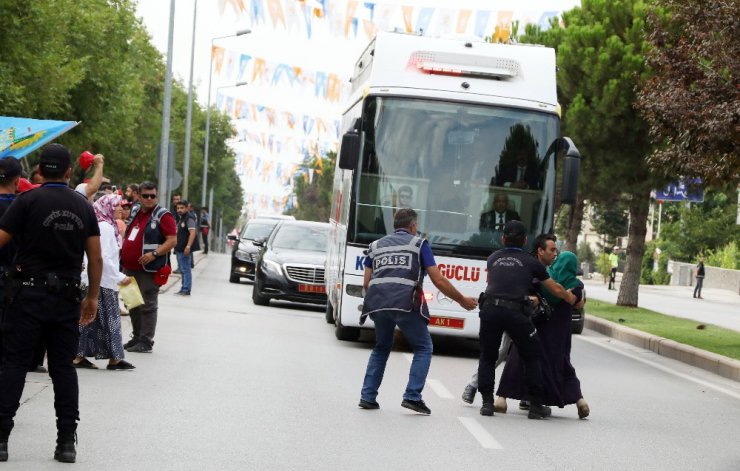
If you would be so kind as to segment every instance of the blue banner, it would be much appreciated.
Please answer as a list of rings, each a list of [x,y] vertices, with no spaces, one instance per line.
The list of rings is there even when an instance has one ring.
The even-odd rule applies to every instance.
[[[80,123],[72,121],[39,120],[35,119],[0,116],[0,158],[11,156],[19,159],[34,151]]]

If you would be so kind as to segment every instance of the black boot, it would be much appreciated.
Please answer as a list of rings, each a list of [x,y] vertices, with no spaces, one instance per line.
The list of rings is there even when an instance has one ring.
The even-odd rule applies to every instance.
[[[480,414],[484,416],[494,416],[494,400],[493,393],[481,393],[483,402],[482,406],[480,410]]]
[[[55,460],[65,463],[74,463],[76,460],[76,450],[75,446],[76,442],[76,424],[61,424],[57,423],[58,431],[57,443],[54,455]]]
[[[13,427],[12,423],[8,424],[0,424],[0,462],[6,462],[8,459],[8,441],[9,435]]]

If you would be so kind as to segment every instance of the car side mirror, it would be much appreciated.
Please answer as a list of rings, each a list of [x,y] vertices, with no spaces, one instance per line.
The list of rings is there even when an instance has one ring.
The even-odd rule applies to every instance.
[[[576,203],[581,161],[581,155],[572,140],[566,136],[560,139],[561,149],[565,151],[563,175],[563,182],[561,192],[561,203],[568,204],[572,205]]]
[[[343,135],[340,149],[339,162],[339,168],[346,170],[355,170],[358,164],[360,149],[360,136],[355,130],[351,130]]]
[[[258,238],[258,239],[253,240],[253,245],[257,246],[258,247],[264,247],[265,245],[266,239],[262,238]]]
[[[233,241],[237,241],[238,239],[239,238],[235,235],[228,235],[227,238],[228,240]]]

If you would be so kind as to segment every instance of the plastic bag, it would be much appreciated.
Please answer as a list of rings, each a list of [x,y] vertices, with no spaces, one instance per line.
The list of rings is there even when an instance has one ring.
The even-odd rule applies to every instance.
[[[122,300],[127,309],[132,309],[140,306],[144,304],[144,300],[135,278],[130,276],[130,283],[127,285],[121,285],[119,293]]]

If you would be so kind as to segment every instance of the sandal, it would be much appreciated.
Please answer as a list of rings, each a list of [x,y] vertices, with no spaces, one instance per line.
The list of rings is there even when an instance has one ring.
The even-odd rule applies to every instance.
[[[88,358],[84,358],[79,362],[77,363],[73,362],[73,366],[76,368],[87,369],[98,369],[98,367],[87,359]]]
[[[108,364],[106,368],[108,370],[120,370],[118,371],[126,370],[130,370],[135,369],[135,366],[124,360],[120,360],[118,363],[114,364]]]

